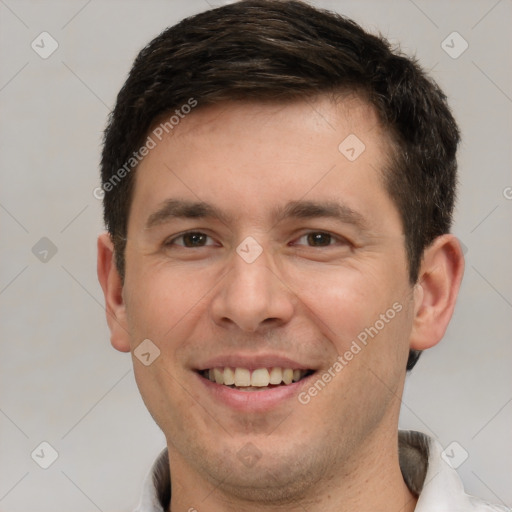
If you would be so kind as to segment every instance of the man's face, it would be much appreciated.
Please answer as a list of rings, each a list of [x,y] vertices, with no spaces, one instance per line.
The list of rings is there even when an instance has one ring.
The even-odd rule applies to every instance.
[[[385,436],[395,435],[413,314],[404,239],[398,211],[383,186],[382,173],[390,145],[371,108],[356,98],[349,96],[336,105],[326,98],[283,105],[236,103],[198,109],[182,120],[145,158],[138,169],[129,220],[123,295],[126,315],[126,342],[133,350],[146,338],[160,349],[160,356],[147,366],[134,356],[135,375],[146,405],[167,438],[172,463],[177,474],[196,474],[226,489],[251,489],[254,497],[283,495],[353,467],[363,451],[374,449]],[[261,387],[243,390],[209,380],[215,376],[245,387],[252,376]],[[296,370],[292,384],[264,386],[270,377],[289,379],[291,370]]]

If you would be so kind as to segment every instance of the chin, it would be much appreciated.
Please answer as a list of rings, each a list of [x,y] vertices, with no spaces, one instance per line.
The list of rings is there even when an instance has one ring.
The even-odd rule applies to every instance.
[[[201,468],[197,468],[214,487],[226,495],[242,500],[264,504],[269,504],[279,505],[290,504],[311,495],[311,489],[317,486],[319,480],[325,477],[325,469],[329,464],[329,460],[322,460],[317,450],[314,455],[311,445],[308,451],[306,446],[290,446],[287,454],[281,444],[281,449],[268,446],[262,451],[256,451],[255,445],[248,442],[242,449],[235,452],[229,450],[221,454],[212,454],[207,458],[203,456],[201,460]],[[311,479],[314,474],[316,479]]]
[[[228,474],[227,478],[225,473],[219,474],[216,483],[217,488],[227,495],[246,501],[278,505],[290,504],[311,494],[311,489],[318,482],[311,480],[311,473],[303,468],[294,467],[292,471],[288,465],[286,467],[272,468],[262,467],[248,471]],[[220,481],[221,477],[225,480]]]

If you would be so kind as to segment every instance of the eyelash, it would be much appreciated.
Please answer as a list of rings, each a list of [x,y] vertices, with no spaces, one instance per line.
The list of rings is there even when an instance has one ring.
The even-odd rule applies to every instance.
[[[181,239],[187,235],[202,235],[212,239],[214,239],[202,231],[188,231],[165,241],[164,244],[165,247],[171,247],[177,245],[186,249],[201,248],[210,246],[213,244],[199,246],[195,247],[188,247],[184,245],[180,244],[175,244],[175,241]],[[349,241],[343,237],[337,236],[329,232],[325,231],[318,231],[312,230],[305,233],[300,236],[298,240],[311,235],[318,235],[318,234],[330,237],[330,242],[336,241],[345,245],[350,245]],[[312,246],[307,246],[313,248],[321,248],[330,247],[336,244],[329,243],[328,245]]]

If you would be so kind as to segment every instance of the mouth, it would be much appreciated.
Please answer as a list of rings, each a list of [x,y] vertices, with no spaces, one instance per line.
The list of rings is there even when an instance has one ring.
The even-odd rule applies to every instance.
[[[276,367],[251,369],[238,367],[234,368],[230,367],[217,367],[198,371],[200,376],[218,385],[241,391],[252,392],[262,391],[280,387],[285,387],[300,381],[313,374],[315,370],[310,370]]]

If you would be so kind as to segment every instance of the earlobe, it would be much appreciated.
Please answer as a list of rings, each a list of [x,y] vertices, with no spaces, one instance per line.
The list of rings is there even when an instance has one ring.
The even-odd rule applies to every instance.
[[[409,348],[416,350],[425,350],[437,344],[443,337],[453,313],[464,270],[464,259],[460,245],[455,235],[448,234],[438,237],[425,251],[420,270],[419,278],[414,290],[414,316]]]
[[[103,233],[98,237],[97,246],[98,253],[97,260],[97,275],[105,297],[106,316],[111,335],[111,343],[114,348],[122,352],[130,352],[130,341],[126,321],[126,313],[123,295],[123,284],[115,263],[114,252],[114,247],[109,233]]]

